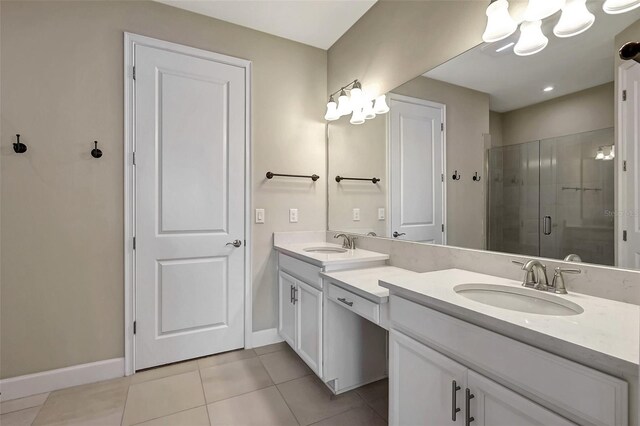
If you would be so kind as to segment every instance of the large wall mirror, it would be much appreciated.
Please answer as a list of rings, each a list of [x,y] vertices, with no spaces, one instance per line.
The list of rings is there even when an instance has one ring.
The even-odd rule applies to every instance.
[[[328,229],[382,237],[560,259],[573,254],[585,262],[639,269],[640,254],[624,247],[622,223],[630,223],[624,238],[635,238],[636,251],[640,251],[637,230],[638,215],[637,206],[620,210],[619,201],[634,194],[624,180],[633,178],[623,174],[617,142],[617,101],[615,83],[621,62],[616,51],[625,41],[625,33],[640,33],[640,9],[620,15],[605,15],[599,2],[587,3],[596,20],[589,30],[572,38],[558,38],[553,35],[554,18],[544,22],[543,30],[550,40],[547,47],[536,55],[516,56],[513,50],[519,33],[495,43],[484,43],[399,86],[386,95],[390,111],[360,125],[351,125],[347,116],[328,124],[329,188]]]

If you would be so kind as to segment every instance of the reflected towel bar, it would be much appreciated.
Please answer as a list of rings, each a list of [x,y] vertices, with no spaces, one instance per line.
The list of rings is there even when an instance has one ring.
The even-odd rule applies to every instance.
[[[380,180],[380,179],[375,177],[371,178],[356,178],[346,177],[342,177],[338,175],[338,176],[335,177],[336,182],[340,182],[343,180],[365,181],[370,181],[374,184],[381,181]]]
[[[271,179],[275,176],[284,177],[292,177],[305,178],[309,178],[313,180],[314,182],[318,180],[319,176],[315,174],[311,175],[304,175],[284,174],[279,174],[271,172],[266,172],[266,177],[267,179]]]

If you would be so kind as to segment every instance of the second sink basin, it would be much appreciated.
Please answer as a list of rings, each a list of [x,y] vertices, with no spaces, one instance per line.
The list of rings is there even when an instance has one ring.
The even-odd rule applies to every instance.
[[[524,288],[489,284],[478,284],[472,283],[458,285],[453,288],[455,292],[471,300],[499,308],[522,312],[544,315],[564,316],[581,314],[584,310],[580,306],[572,302],[548,293],[536,290]]]
[[[347,249],[334,247],[311,247],[303,249],[305,252],[314,253],[328,254],[335,253],[343,253],[347,252]]]

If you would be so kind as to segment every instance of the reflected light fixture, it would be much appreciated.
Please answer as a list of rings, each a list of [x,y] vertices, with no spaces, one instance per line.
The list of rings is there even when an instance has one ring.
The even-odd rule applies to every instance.
[[[533,22],[527,21],[523,22],[520,26],[520,37],[514,48],[514,53],[519,56],[525,56],[532,55],[541,51],[548,45],[548,38],[542,33],[541,26],[541,20],[531,21]]]
[[[564,6],[565,0],[529,0],[528,4],[523,16],[525,21],[536,21],[544,19],[556,13]]]
[[[386,113],[390,110],[386,102],[386,95],[379,95],[375,100],[373,109],[374,113],[378,114],[382,114]]]
[[[599,147],[596,155],[595,160],[603,160],[605,158],[604,154],[603,147]]]
[[[611,145],[610,152],[608,155],[604,156],[603,160],[613,160],[615,157],[615,146],[613,145]]]
[[[352,107],[350,103],[349,98],[346,93],[345,89],[341,89],[338,101],[337,111],[340,116],[344,116],[350,114],[352,111]]]
[[[363,112],[366,120],[372,119],[376,117],[376,113],[374,112],[373,105],[373,101],[370,100],[366,100],[363,104]]]
[[[489,43],[501,40],[509,36],[515,32],[517,28],[517,23],[512,18],[509,13],[508,8],[509,5],[507,0],[492,0],[486,11],[487,19],[487,25],[482,37],[484,41]]]
[[[337,105],[333,97],[334,96],[330,96],[329,101],[327,104],[327,110],[324,118],[328,121],[332,121],[336,120],[340,118],[340,115],[337,110]]]
[[[552,86],[547,86],[543,88],[544,93],[545,92],[549,92],[554,90],[554,87]]]
[[[357,107],[359,108],[354,109],[350,120],[350,123],[356,125],[363,124],[365,121],[365,115],[363,111],[362,107]]]
[[[589,29],[593,24],[595,20],[595,16],[586,8],[586,0],[566,0],[566,2],[562,9],[562,13],[560,18],[553,31],[556,36],[562,38],[571,37],[579,34]]]
[[[353,84],[353,86],[350,92],[350,103],[353,110],[357,109],[362,107],[363,100],[363,96],[361,83],[356,80]]]
[[[603,9],[606,13],[611,14],[618,14],[627,12],[639,7],[640,7],[640,0],[606,0],[603,5]]]

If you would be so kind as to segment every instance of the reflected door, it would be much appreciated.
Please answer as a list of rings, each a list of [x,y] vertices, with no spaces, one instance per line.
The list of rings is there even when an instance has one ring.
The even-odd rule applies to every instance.
[[[188,55],[137,45],[135,55],[136,76],[135,85],[136,205],[136,370],[244,347],[244,223],[245,76],[243,68]]]
[[[392,95],[390,103],[389,131],[390,141],[390,185],[391,235],[396,238],[424,242],[442,244],[444,232],[443,217],[443,139],[444,105],[397,95]]]

